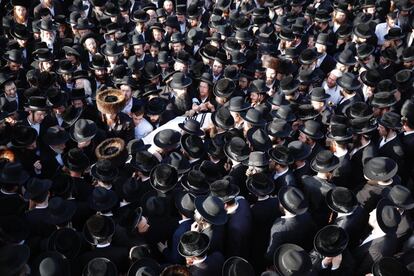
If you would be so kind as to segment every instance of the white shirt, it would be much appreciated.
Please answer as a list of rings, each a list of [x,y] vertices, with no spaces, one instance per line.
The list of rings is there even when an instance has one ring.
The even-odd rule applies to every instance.
[[[384,36],[387,35],[390,28],[388,26],[386,22],[375,25],[376,26],[375,33],[378,39],[378,45],[383,45],[385,41]],[[398,28],[400,27],[396,26],[394,27],[398,27]]]
[[[62,166],[64,165],[63,161],[62,156],[63,155],[59,154],[55,156],[56,161]]]
[[[123,113],[128,114],[130,113],[133,105],[133,99],[131,98],[122,111]]]
[[[404,136],[409,135],[414,133],[414,129],[413,131],[408,131],[404,132]]]
[[[410,36],[408,40],[407,47],[408,47],[412,46],[414,39],[414,32],[411,32]]]
[[[364,244],[369,242],[375,239],[385,236],[385,233],[383,231],[379,230],[374,232],[371,232],[371,233],[361,244],[360,246],[364,245]]]
[[[317,68],[320,67],[321,64],[327,55],[325,52],[323,55],[322,53],[322,57],[321,55],[317,60],[316,68],[317,66]]]
[[[339,101],[341,100],[340,89],[337,85],[335,87],[331,88],[329,88],[325,80],[322,85],[326,92],[326,93],[331,97],[327,99],[327,102],[331,101],[334,105],[338,105]]]
[[[38,136],[40,133],[40,124],[38,123],[33,123],[29,120],[27,120],[30,126],[30,127],[34,128],[37,132]]]
[[[352,157],[355,153],[364,148],[370,144],[371,140],[369,140],[367,144],[364,145],[354,149],[351,151],[350,156]]]
[[[385,144],[391,141],[397,137],[396,133],[394,136],[388,139],[387,139],[383,137],[380,142],[379,148],[383,147]]]
[[[134,128],[135,134],[135,139],[141,139],[146,136],[151,132],[153,131],[153,126],[144,118],[143,118],[139,125]]]
[[[279,173],[275,173],[273,177],[274,181],[275,180],[281,176],[287,173],[289,169],[290,168],[286,168],[285,170]]]

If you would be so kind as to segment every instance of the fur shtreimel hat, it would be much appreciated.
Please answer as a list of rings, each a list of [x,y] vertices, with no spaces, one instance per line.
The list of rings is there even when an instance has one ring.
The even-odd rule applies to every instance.
[[[111,138],[105,140],[98,145],[95,150],[95,153],[98,160],[107,160],[111,161],[113,167],[115,168],[120,166],[120,165],[124,164],[128,157],[128,154],[125,148],[125,143],[123,139],[119,138]]]
[[[273,69],[275,70],[279,68],[279,59],[273,57],[269,57],[269,58],[264,59],[263,64],[263,68]]]
[[[96,99],[97,107],[100,112],[104,114],[116,114],[118,113],[125,107],[126,101],[125,97],[121,90],[113,89],[109,89],[100,92],[97,94]]]

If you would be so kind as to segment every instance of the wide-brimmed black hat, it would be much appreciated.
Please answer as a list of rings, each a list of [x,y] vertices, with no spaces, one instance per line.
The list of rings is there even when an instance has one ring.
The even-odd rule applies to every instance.
[[[400,115],[394,112],[390,111],[383,114],[382,117],[378,118],[377,120],[379,125],[383,126],[389,129],[399,129],[402,127]]]
[[[70,92],[70,100],[82,100],[87,98],[90,96],[85,94],[85,89],[83,88],[73,88]]]
[[[247,139],[249,143],[253,150],[266,152],[268,149],[272,147],[272,142],[265,130],[261,128],[252,128],[247,131]]]
[[[137,152],[133,155],[130,163],[133,168],[140,171],[148,174],[159,163],[158,159],[151,153],[146,150],[142,150]]]
[[[195,257],[200,256],[206,253],[209,247],[210,241],[210,239],[206,234],[198,232],[192,231],[188,231],[183,234],[180,239],[180,242],[178,246],[178,251],[181,256],[186,257]]]
[[[288,211],[293,214],[299,215],[305,213],[308,209],[308,203],[304,195],[298,188],[291,186],[284,186],[280,188],[278,195],[279,201],[282,206]]]
[[[411,273],[408,271],[406,266],[396,259],[392,257],[382,257],[382,258],[378,260],[373,264],[372,268],[372,272],[373,276],[392,276],[401,276],[408,275]]]
[[[358,45],[357,52],[357,56],[359,60],[363,60],[371,56],[375,50],[375,48],[373,45],[366,43],[364,43],[359,46]]]
[[[409,210],[413,208],[414,208],[414,200],[412,196],[411,192],[407,187],[397,184],[399,185],[394,185],[389,192],[387,196],[388,199],[396,206],[401,209],[405,210]]]
[[[49,200],[48,209],[47,207],[48,213],[48,222],[55,225],[61,225],[61,224],[69,222],[72,218],[76,211],[77,207],[76,203],[72,201],[63,199],[64,198],[58,197],[54,197]]]
[[[127,180],[122,183],[121,196],[124,199],[128,202],[139,202],[140,198],[142,194],[142,181],[139,179],[132,178],[128,178]]]
[[[281,92],[286,95],[290,95],[297,91],[297,90],[299,86],[299,82],[291,76],[287,76],[280,81],[280,92]]]
[[[52,185],[52,181],[47,179],[32,178],[27,184],[25,193],[24,194],[24,198],[33,200],[42,201],[45,199],[48,194],[49,190],[50,189]]]
[[[10,32],[11,36],[16,39],[23,40],[29,40],[31,36],[31,35],[27,27],[26,26],[21,24],[15,23]]]
[[[367,39],[371,37],[372,37],[373,33],[370,28],[369,24],[361,23],[356,25],[355,25],[353,29],[353,33],[357,36],[361,38],[363,38]]]
[[[360,75],[361,81],[366,85],[368,86],[375,87],[377,84],[382,78],[379,71],[376,69],[369,69],[365,71],[363,71]]]
[[[189,171],[188,174],[181,179],[181,183],[184,189],[189,193],[194,196],[202,195],[206,195],[209,191],[209,186],[206,180],[206,175],[202,172],[199,170],[192,169],[194,170]]]
[[[52,233],[47,242],[47,246],[48,250],[55,251],[61,254],[69,259],[73,259],[77,256],[80,251],[82,245],[82,241],[80,235],[74,229],[70,228],[60,228]]]
[[[73,65],[70,61],[66,59],[63,59],[59,61],[59,63],[58,68],[56,72],[59,74],[71,74],[75,71],[75,67]]]
[[[213,88],[213,92],[215,96],[219,97],[230,98],[236,87],[234,81],[228,78],[222,78],[216,82]]]
[[[266,124],[266,120],[263,118],[262,113],[258,110],[254,108],[250,108],[245,114],[241,114],[243,119],[254,126],[262,127],[263,126]]]
[[[149,15],[143,10],[138,9],[138,10],[135,11],[132,16],[131,19],[133,22],[138,22],[143,23],[148,21],[149,19]]]
[[[202,217],[206,221],[214,225],[224,225],[228,219],[226,210],[224,209],[224,205],[223,201],[219,198],[214,196],[197,196],[194,201],[196,209]]]
[[[213,83],[213,78],[211,74],[212,73],[207,72],[203,72],[199,78],[197,79],[201,82],[207,83],[207,84],[211,86],[215,85]]]
[[[118,174],[118,169],[113,166],[111,161],[109,160],[104,159],[102,160],[98,160],[91,168],[91,175],[96,179],[105,182],[110,182],[115,179]]]
[[[125,275],[128,276],[134,276],[138,275],[153,276],[160,275],[161,270],[161,266],[153,259],[151,258],[145,257],[143,258],[138,260],[133,263],[129,269],[127,274]]]
[[[181,146],[190,157],[195,158],[201,158],[206,152],[206,147],[203,141],[199,136],[191,134],[183,134],[181,138]]]
[[[327,225],[318,231],[314,239],[314,247],[316,251],[320,254],[325,257],[335,257],[341,254],[347,247],[349,239],[347,232],[342,228],[336,225]]]
[[[250,93],[266,94],[270,89],[266,86],[266,82],[265,81],[261,79],[256,79],[258,80],[253,80],[250,84],[249,89]]]
[[[146,105],[146,114],[149,115],[160,115],[165,111],[167,104],[166,100],[160,97],[156,97],[149,100]]]
[[[272,110],[271,113],[272,117],[276,118],[281,119],[287,122],[292,122],[296,120],[296,116],[291,106],[289,105],[284,105],[275,110]]]
[[[242,112],[248,110],[250,107],[250,105],[245,101],[243,97],[239,96],[231,97],[227,105],[227,109],[228,107],[229,111],[236,112]]]
[[[16,148],[25,148],[35,142],[37,138],[37,132],[34,128],[20,124],[14,127],[12,133],[11,141],[11,145]]]
[[[224,151],[227,157],[238,162],[241,162],[247,159],[248,159],[249,153],[249,149],[248,145],[245,140],[239,137],[233,137],[231,140],[226,143],[224,147]]]
[[[312,64],[316,59],[317,61],[318,56],[317,52],[313,49],[304,49],[300,54],[299,59],[300,63],[304,65],[308,65]]]
[[[335,55],[334,57],[337,62],[347,66],[351,66],[356,64],[357,62],[356,58],[355,60],[355,55],[353,51],[349,49],[346,49],[341,52]]]
[[[73,148],[69,150],[67,154],[63,156],[63,160],[65,167],[67,167],[70,171],[81,172],[82,172],[88,168],[90,164],[87,156],[81,149],[77,148]]]
[[[288,144],[288,149],[290,154],[294,160],[295,161],[304,160],[308,158],[311,154],[312,153],[312,149],[310,145],[307,144],[300,141],[293,141]]]
[[[162,148],[169,148],[174,147],[179,143],[181,136],[181,134],[177,131],[170,129],[166,129],[159,131],[154,137],[154,143],[157,147]]]
[[[299,131],[303,133],[312,139],[318,140],[323,138],[324,136],[321,130],[321,125],[319,122],[311,120],[306,120],[308,121],[305,121],[304,125],[300,126]]]
[[[404,38],[405,36],[405,35],[400,27],[393,27],[389,29],[387,34],[384,37],[385,40],[400,40]]]
[[[200,129],[200,123],[196,120],[191,118],[187,118],[184,122],[178,124],[178,125],[181,129],[187,133],[198,136],[202,136],[204,135],[204,131]]]
[[[69,128],[79,119],[82,114],[83,109],[81,108],[76,108],[76,107],[72,105],[68,107],[67,107],[62,114],[62,119],[63,121],[61,127],[71,130]]]
[[[172,75],[172,79],[169,83],[169,86],[174,89],[182,89],[187,87],[192,84],[192,79],[181,72],[177,72]]]
[[[51,18],[42,18],[38,23],[38,27],[41,31],[42,30],[50,32],[55,31],[57,28],[56,24],[55,24]]]
[[[277,145],[269,150],[268,153],[271,159],[275,161],[279,164],[286,166],[292,164],[294,161],[293,157],[290,153],[289,149],[285,146],[281,145]]]
[[[249,153],[249,158],[243,161],[242,163],[247,166],[261,167],[265,167],[268,166],[269,162],[269,158],[266,152],[267,151],[253,151]]]
[[[325,89],[322,87],[315,87],[317,88],[313,88],[310,92],[310,99],[311,101],[324,102],[331,96],[327,94],[326,95]]]
[[[47,103],[47,98],[42,96],[31,96],[28,100],[26,107],[27,110],[34,111],[46,111],[50,109],[50,107]]]
[[[372,118],[373,114],[372,107],[370,107],[367,103],[360,101],[362,102],[355,102],[351,104],[346,108],[344,112],[348,118],[349,119],[366,119],[368,120]]]
[[[351,131],[355,134],[367,134],[372,132],[376,130],[377,128],[376,121],[372,119],[360,118],[350,119]]]
[[[102,187],[95,187],[89,199],[89,205],[92,210],[99,211],[107,211],[112,209],[118,202],[118,198],[117,194],[113,191],[112,190],[108,190]]]
[[[3,55],[3,59],[4,59],[7,61],[19,64],[22,64],[23,62],[23,55],[21,51],[16,49],[13,49],[8,51]]]
[[[330,126],[330,131],[327,135],[327,138],[338,142],[346,142],[351,140],[352,138],[352,133],[351,131],[346,125],[342,124],[334,124]]]
[[[316,172],[320,172],[324,173],[333,171],[334,170],[339,167],[340,163],[338,157],[336,157],[333,153],[328,150],[323,150],[318,153],[312,161],[311,164],[311,168]]]
[[[43,140],[46,144],[51,146],[63,144],[67,142],[70,138],[68,133],[64,130],[56,126],[54,127],[50,127],[44,135],[43,138]]]
[[[170,165],[161,163],[155,166],[150,173],[150,183],[152,187],[156,190],[164,193],[169,191],[171,190],[176,186],[178,178],[178,174],[176,168]]]
[[[21,163],[17,162],[9,162],[4,165],[0,174],[0,183],[8,184],[21,185],[28,180],[30,176],[27,173],[24,169]]]
[[[100,257],[90,260],[88,263],[84,268],[83,271],[82,276],[99,275],[112,276],[116,276],[118,275],[118,271],[116,265],[110,260],[106,258]]]
[[[246,276],[254,276],[255,272],[253,266],[246,260],[242,258],[237,256],[234,256],[229,258],[224,262],[222,270],[222,275],[225,276],[237,276],[241,275]]]
[[[115,223],[110,217],[96,214],[90,217],[86,222],[83,229],[83,235],[86,241],[92,245],[96,245],[100,243],[107,240],[114,235],[115,231]]]
[[[363,170],[365,177],[369,179],[369,180],[380,181],[386,181],[394,177],[398,170],[398,166],[396,162],[390,158],[386,157],[375,157],[371,159],[366,163],[365,164]]]
[[[96,124],[92,120],[84,119],[80,119],[71,127],[69,132],[70,136],[75,142],[80,143],[92,140],[95,136],[97,132],[97,128]]]
[[[118,56],[122,55],[123,51],[123,47],[117,44],[117,42],[113,41],[109,41],[105,44],[101,45],[101,50],[103,55],[108,56]]]
[[[22,270],[27,263],[29,259],[30,255],[30,248],[26,245],[10,244],[6,244],[0,248],[0,275],[17,275],[22,272]]]
[[[2,230],[2,234],[5,241],[8,243],[18,244],[19,243],[26,240],[29,237],[30,233],[30,227],[28,226],[26,221],[16,215],[8,215],[6,216],[2,216],[0,219],[0,229]]]
[[[349,91],[353,91],[358,90],[361,86],[361,84],[354,74],[347,72],[337,79],[337,84],[341,87]]]
[[[221,128],[225,130],[231,129],[234,125],[234,119],[229,110],[225,107],[220,107],[219,109],[212,113],[211,119],[214,125]]]
[[[309,275],[312,269],[312,264],[311,259],[309,255],[303,248],[299,246],[294,244],[286,243],[277,248],[274,254],[273,259],[274,264],[276,268],[281,275],[288,276],[301,275],[305,276]]]
[[[327,22],[331,20],[330,12],[328,10],[320,8],[319,7],[316,11],[314,20],[317,22]]]
[[[376,214],[377,222],[383,232],[387,234],[391,234],[395,233],[401,220],[401,216],[400,213],[397,208],[388,199],[381,199],[378,203],[376,209]]]
[[[100,54],[96,54],[92,56],[92,60],[90,64],[91,71],[92,70],[106,70],[109,65],[109,63],[105,58],[105,57]]]
[[[372,99],[371,101],[371,105],[372,107],[381,108],[385,108],[390,107],[396,104],[398,102],[397,101],[393,93],[389,92],[379,92],[374,94]]]
[[[358,206],[358,203],[356,198],[354,194],[348,189],[344,187],[335,187],[327,192],[325,199],[327,204],[329,208],[335,212],[340,213],[345,213],[345,214],[353,212]]]
[[[63,92],[62,93],[59,89],[53,88],[51,88],[46,91],[48,103],[51,107],[56,108],[67,105],[67,94]]]
[[[285,120],[276,118],[277,119],[274,119],[266,125],[266,128],[267,134],[273,137],[285,138],[289,136],[292,130],[292,129],[289,123]]]
[[[187,172],[191,169],[191,165],[188,159],[184,157],[181,153],[177,152],[171,152],[167,157],[162,160],[162,164],[163,163],[173,166],[177,171],[179,175],[185,174]]]
[[[271,178],[265,173],[257,173],[253,175],[252,175],[247,179],[246,184],[247,189],[252,193],[257,196],[265,196],[271,193],[274,189],[274,184]]]
[[[233,183],[233,179],[231,176],[227,176],[220,180],[217,180],[210,184],[210,195],[213,196],[220,198],[224,203],[226,203],[234,199],[238,195],[240,191],[239,187],[235,184]]]

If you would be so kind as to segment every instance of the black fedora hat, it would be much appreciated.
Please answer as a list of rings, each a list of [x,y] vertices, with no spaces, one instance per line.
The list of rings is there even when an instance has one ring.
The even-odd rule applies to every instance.
[[[150,173],[150,183],[152,187],[156,190],[164,193],[169,191],[173,189],[176,185],[178,180],[178,176],[177,169],[170,165],[166,164],[159,164],[154,167]]]
[[[251,82],[249,88],[250,93],[266,94],[270,89],[266,86],[266,82],[264,80],[260,79],[256,79]]]
[[[47,197],[49,190],[50,189],[52,185],[52,181],[47,179],[32,178],[27,184],[26,190],[24,194],[24,198],[38,201],[42,201]]]
[[[83,270],[82,276],[92,276],[99,275],[112,276],[116,276],[118,275],[118,271],[116,265],[110,260],[106,258],[101,257],[97,257],[89,261],[88,263]]]
[[[32,144],[36,141],[38,135],[36,130],[30,126],[26,126],[22,124],[19,124],[14,127],[12,131],[11,145],[16,148],[24,148]]]
[[[157,133],[154,137],[154,143],[157,147],[162,148],[167,148],[176,147],[180,141],[181,135],[179,132],[171,129],[164,129]]]
[[[29,98],[26,107],[27,110],[34,111],[47,111],[51,108],[50,107],[47,103],[47,98],[42,96],[32,96],[30,97]]]
[[[191,165],[188,159],[184,157],[181,153],[175,152],[171,152],[167,157],[162,160],[162,163],[170,165],[176,169],[179,175],[181,175],[187,172],[191,169]]]
[[[280,92],[281,92],[286,95],[291,95],[296,92],[299,86],[299,81],[298,81],[291,76],[287,76],[280,81],[280,86],[279,88]]]
[[[268,149],[272,147],[272,142],[265,130],[260,128],[252,128],[247,131],[247,139],[249,143],[253,150],[266,152]]]
[[[360,118],[355,118],[350,120],[351,131],[355,134],[367,134],[371,133],[376,130],[377,130],[377,125],[375,120],[374,119]]]
[[[352,133],[351,131],[346,125],[342,124],[335,124],[330,126],[330,132],[327,134],[327,138],[338,142],[349,142],[352,138]]]
[[[266,120],[263,118],[262,114],[259,110],[254,108],[250,108],[245,114],[241,114],[243,119],[254,126],[262,127],[266,124]]]
[[[82,245],[82,241],[80,236],[77,231],[71,228],[60,228],[53,232],[49,238],[47,242],[47,249],[49,250],[58,252],[64,256],[69,259],[73,259],[77,256],[80,251]]]
[[[248,145],[245,140],[239,137],[233,137],[231,140],[226,143],[224,147],[224,151],[227,157],[238,162],[241,162],[249,158],[249,149]]]
[[[398,211],[397,207],[394,206],[393,203],[386,199],[381,199],[378,203],[376,209],[376,214],[377,222],[383,232],[387,234],[391,234],[395,233],[401,220],[401,216],[399,211]]]
[[[414,46],[410,46],[410,47],[405,48],[402,53],[401,60],[404,62],[410,62],[414,60]],[[397,54],[396,52],[395,54]]]
[[[247,110],[251,107],[250,106],[245,100],[242,96],[231,97],[228,103],[227,108],[232,112],[242,112]]]
[[[4,165],[0,174],[0,183],[7,184],[21,185],[26,182],[29,178],[30,177],[24,169],[21,163],[17,162],[9,162]]]
[[[210,243],[210,239],[206,234],[193,231],[187,231],[181,236],[180,241],[178,247],[178,251],[181,256],[186,257],[197,257],[202,255],[206,253],[209,247]]]
[[[360,101],[356,101],[358,102],[354,102],[347,107],[349,108],[346,108],[344,113],[345,113],[348,119],[366,119],[368,120],[372,118],[373,114],[372,107],[370,107],[367,103]]]
[[[298,141],[293,141],[288,144],[288,149],[290,154],[294,160],[295,161],[304,160],[308,158],[311,154],[312,153],[312,149],[310,145],[307,144],[297,140]]]
[[[38,23],[38,28],[41,30],[51,32],[51,31],[55,31],[57,28],[56,24],[55,24],[51,18],[42,18]]]
[[[371,105],[372,107],[381,108],[385,108],[390,107],[396,104],[398,102],[397,101],[393,93],[389,92],[378,92],[376,93],[375,93],[371,101]]]
[[[4,59],[7,61],[19,64],[22,64],[23,62],[23,55],[21,51],[17,49],[10,49],[12,50],[8,50],[3,56],[3,60]]]
[[[284,105],[275,110],[272,110],[271,113],[272,117],[279,119],[285,120],[287,122],[293,122],[297,119],[295,114],[294,113],[292,108],[291,105]]]
[[[307,120],[303,125],[299,127],[299,131],[301,132],[312,139],[318,140],[323,138],[324,136],[321,130],[321,125],[319,122],[311,120]]]
[[[359,46],[358,45],[357,51],[357,55],[358,59],[363,60],[371,56],[375,50],[375,47],[370,44],[366,43],[364,43]]]
[[[47,207],[48,213],[48,222],[55,225],[60,225],[64,223],[68,223],[72,218],[76,211],[77,207],[76,203],[72,201],[63,199],[64,198],[58,197],[54,197],[49,200],[48,209]]]
[[[316,172],[323,172],[321,173],[331,172],[340,166],[339,160],[333,153],[328,150],[323,150],[318,153],[312,161],[311,164],[311,168]]]
[[[2,87],[6,82],[10,81],[15,80],[15,77],[11,75],[7,74],[1,72],[0,75],[0,87]]]
[[[366,85],[368,86],[375,87],[380,80],[381,80],[381,76],[379,71],[376,69],[369,69],[365,71],[363,71],[360,75],[361,81]]]
[[[143,258],[138,260],[133,263],[129,269],[127,274],[125,275],[128,276],[144,275],[147,276],[157,276],[159,275],[161,271],[161,267],[154,259],[146,257]]]
[[[213,92],[215,96],[219,97],[230,98],[234,91],[236,87],[234,81],[228,78],[222,78],[216,82],[213,88]]]
[[[222,270],[222,275],[225,276],[254,276],[255,272],[252,265],[246,260],[242,258],[237,256],[234,256],[229,258],[224,262]]]
[[[201,158],[206,152],[206,147],[203,141],[199,136],[191,134],[183,134],[181,138],[181,146],[182,148],[190,157],[195,158]]]
[[[355,60],[355,55],[353,51],[349,49],[346,49],[341,52],[335,55],[334,57],[337,62],[347,66],[351,66],[356,64],[357,62],[356,58]]]
[[[282,186],[278,192],[278,196],[280,204],[288,211],[293,214],[298,215],[305,213],[308,209],[308,203],[304,195],[298,188],[291,186]]]
[[[352,212],[358,207],[358,203],[356,197],[352,191],[344,187],[335,187],[327,192],[325,199],[327,204],[329,208],[335,212],[339,213],[343,213],[347,214]]]
[[[24,267],[27,263],[29,259],[30,255],[30,248],[26,245],[10,244],[6,244],[0,248],[0,275],[19,275]]]
[[[224,203],[226,203],[236,198],[240,192],[240,188],[235,184],[233,183],[233,179],[231,176],[227,176],[220,180],[217,180],[210,184],[210,195],[213,196],[220,198]]]
[[[322,87],[314,87],[310,92],[310,99],[311,101],[324,102],[331,96],[327,94],[326,95],[325,89]]]
[[[75,124],[82,114],[83,110],[82,108],[77,108],[72,105],[70,105],[70,106],[66,108],[64,112],[62,114],[62,119],[63,121],[61,127],[66,128],[64,129],[69,129],[68,131],[70,131],[70,128],[73,124]]]
[[[213,83],[213,78],[211,74],[212,73],[207,72],[203,72],[199,78],[197,79],[201,82],[207,83],[207,84],[211,86],[215,85]]]
[[[72,74],[75,70],[75,68],[71,62],[72,61],[70,61],[66,59],[63,59],[59,61],[59,63],[58,68],[56,72],[58,74]]]
[[[157,158],[151,153],[146,150],[143,150],[139,151],[134,154],[133,155],[130,163],[133,168],[140,171],[149,174],[155,166],[159,164],[159,162]]]
[[[181,129],[187,133],[198,136],[202,136],[204,135],[204,131],[200,129],[200,123],[196,120],[191,118],[189,118],[184,121],[184,122],[178,124],[178,125],[180,128]]]
[[[349,239],[347,232],[342,228],[336,225],[327,225],[318,231],[314,239],[314,247],[316,251],[320,254],[325,257],[335,257],[341,254],[347,247]]]
[[[105,44],[101,45],[101,50],[103,55],[108,56],[118,56],[122,55],[123,51],[123,47],[117,44],[117,42],[113,41],[109,41]]]
[[[113,167],[112,163],[110,160],[102,159],[103,160],[98,160],[91,168],[91,175],[96,179],[105,182],[110,182],[115,179],[118,174],[118,169]]]
[[[276,145],[275,147],[271,148],[268,152],[269,155],[271,159],[275,161],[279,164],[286,166],[292,164],[294,161],[293,157],[290,153],[289,149],[285,146],[281,145]]]
[[[273,258],[273,262],[279,273],[284,276],[297,276],[301,275],[305,276],[310,274],[312,268],[312,264],[311,259],[308,253],[301,247],[295,244],[285,243],[276,249]]]
[[[202,217],[205,220],[213,225],[224,225],[228,219],[226,210],[224,209],[224,205],[223,201],[219,198],[214,196],[197,196],[194,201],[196,209]]]
[[[149,115],[160,115],[165,111],[167,104],[166,100],[160,97],[156,97],[149,100],[146,105],[146,114]]]
[[[46,92],[48,103],[51,107],[56,108],[67,105],[67,94],[63,92],[62,92],[58,89],[54,88],[51,88],[46,91]]]
[[[131,203],[139,202],[140,198],[142,194],[142,181],[139,179],[132,178],[128,178],[127,180],[123,182],[121,192],[121,197],[128,202],[133,202]]]
[[[21,24],[15,23],[10,32],[11,36],[16,39],[23,40],[29,40],[31,36],[31,35],[27,27],[26,26]]]
[[[395,74],[395,82],[396,82],[398,87],[401,88],[407,88],[411,86],[413,82],[413,73],[408,69],[402,69]]]
[[[184,189],[185,190],[189,193],[194,196],[202,195],[206,195],[209,191],[209,186],[206,179],[206,176],[202,171],[193,169],[188,172],[188,174],[181,179],[181,183]]]
[[[382,257],[382,258],[378,260],[373,264],[372,268],[372,272],[373,276],[401,276],[408,275],[410,274],[406,266],[404,266],[401,262],[396,259],[392,257]]]
[[[169,86],[174,89],[182,89],[187,87],[191,85],[192,83],[192,79],[183,73],[181,72],[177,72],[172,75],[172,79],[169,83]]]
[[[257,173],[250,176],[248,178],[246,182],[246,186],[249,191],[253,194],[257,196],[265,196],[271,193],[274,189],[274,184],[271,178],[265,173],[261,172],[262,173]]]
[[[118,202],[118,198],[117,194],[113,191],[112,190],[108,190],[102,187],[95,187],[93,190],[91,195],[89,199],[89,205],[92,210],[99,211],[106,211],[110,210],[114,207],[115,207]]]
[[[67,154],[63,156],[63,160],[65,167],[72,171],[78,172],[82,172],[88,168],[90,164],[87,156],[81,149],[77,148],[73,148],[69,150]]]
[[[341,87],[349,91],[354,91],[360,88],[361,86],[361,84],[354,74],[347,72],[337,79],[337,84]]]
[[[355,25],[353,29],[353,33],[358,37],[367,39],[371,37],[372,37],[373,33],[370,28],[369,24],[361,23],[356,25]]]
[[[292,130],[291,125],[286,121],[282,119],[275,118],[270,122],[266,125],[266,130],[268,134],[269,135],[273,137],[285,138],[289,137],[290,134]]]
[[[44,135],[43,137],[43,141],[48,145],[51,146],[63,144],[67,142],[70,138],[68,133],[64,130],[56,126],[57,127],[50,127]]]
[[[229,110],[225,107],[221,107],[212,113],[211,119],[214,125],[221,128],[225,130],[231,129],[234,125],[234,119]]]
[[[96,214],[90,217],[86,222],[83,228],[83,235],[86,241],[92,245],[96,245],[101,242],[105,241],[106,242],[109,238],[113,236],[115,232],[115,223],[110,217]]]
[[[181,191],[176,194],[174,198],[175,198],[175,206],[178,210],[179,212],[188,218],[190,218],[194,217],[195,206],[194,203],[194,196],[187,192]]]
[[[57,252],[53,251],[47,251],[42,253],[35,258],[33,266],[34,270],[34,275],[48,275],[52,276],[55,275],[70,276],[70,267],[69,260],[63,255]]]
[[[400,27],[393,27],[389,29],[387,34],[384,37],[385,40],[400,40],[404,38],[405,36],[405,35]]]
[[[378,118],[377,120],[379,125],[383,126],[389,129],[399,129],[402,127],[401,120],[401,116],[398,114],[394,112],[390,111],[383,114],[382,117]]]
[[[398,167],[397,163],[393,160],[387,157],[374,157],[364,164],[363,170],[365,177],[369,179],[369,180],[380,181],[386,181],[394,177],[398,171]]]
[[[249,158],[243,161],[242,163],[247,166],[261,167],[265,167],[269,165],[269,158],[265,151],[253,151],[249,153]]]
[[[317,60],[318,56],[317,52],[313,49],[305,49],[300,53],[299,60],[301,64],[305,65],[309,65],[313,63],[313,62]]]
[[[94,54],[92,57],[92,59],[90,65],[90,69],[93,70],[106,70],[109,65],[109,63],[105,58],[105,57],[100,54]]]
[[[414,208],[414,200],[411,194],[411,192],[407,187],[397,184],[399,185],[394,185],[389,192],[387,196],[388,199],[396,206],[401,209],[405,210],[409,210],[413,208]]]
[[[9,215],[5,216],[0,217],[0,228],[2,231],[2,236],[6,243],[9,243],[16,244],[20,243],[28,238],[30,234],[30,227],[28,226],[26,221],[16,215]]]
[[[149,15],[143,10],[142,10],[139,9],[134,12],[133,13],[131,19],[133,22],[137,22],[144,23],[148,21],[149,19]]]
[[[92,140],[95,136],[97,133],[97,128],[96,123],[91,120],[85,119],[80,119],[71,127],[69,132],[70,136],[75,142],[80,143]]]

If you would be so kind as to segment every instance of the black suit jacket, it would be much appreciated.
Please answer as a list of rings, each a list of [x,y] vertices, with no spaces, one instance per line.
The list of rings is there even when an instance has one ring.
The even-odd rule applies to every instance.
[[[345,109],[349,108],[347,107],[349,106],[355,102],[363,101],[359,95],[358,90],[356,94],[356,95],[339,103],[335,109],[337,114],[345,114]]]
[[[222,253],[216,251],[209,255],[207,257],[205,261],[201,263],[195,265],[191,265],[189,268],[191,275],[198,276],[204,276],[221,275],[222,271],[222,267],[225,259]]]
[[[413,133],[406,135],[405,136],[403,132],[401,135],[401,141],[403,145],[404,151],[404,157],[405,161],[404,164],[405,166],[402,173],[403,182],[414,181],[414,162],[412,162],[414,159],[414,135]]]
[[[348,233],[349,239],[348,248],[352,249],[359,244],[362,236],[367,225],[369,216],[365,209],[359,206],[350,214],[345,216],[338,217],[334,220],[333,224],[337,225],[342,228]]]
[[[316,231],[316,226],[310,214],[307,212],[304,214],[289,218],[281,217],[276,219],[271,229],[270,237],[270,241],[265,256],[270,265],[273,263],[273,257],[274,253],[279,246],[286,243],[291,243],[296,244],[302,247],[306,250],[310,250],[313,246],[313,240],[308,237],[313,237]]]
[[[352,185],[349,180],[349,176],[352,175],[352,167],[351,165],[349,153],[348,153],[340,157],[339,158],[339,167],[337,168],[333,171],[333,175],[332,182],[337,186],[345,187],[351,189],[352,189]]]
[[[387,186],[383,185],[379,185],[368,181],[357,193],[356,196],[358,201],[361,205],[368,213],[375,209],[380,199],[386,196],[390,189],[392,188],[392,184]]]
[[[346,250],[341,253],[342,255],[342,260],[341,264],[339,268],[335,270],[331,270],[332,266],[328,266],[327,268],[323,269],[322,266],[322,261],[325,257],[323,256],[314,250],[310,253],[314,270],[317,271],[319,276],[349,276],[354,275],[355,265],[355,261],[352,256],[348,249],[344,249]]]
[[[31,232],[31,236],[37,236],[45,238],[49,237],[52,232],[56,230],[55,226],[49,223],[49,213],[47,208],[38,209],[36,208],[29,211],[25,214],[25,218],[28,224],[28,228],[29,228]]]
[[[297,184],[295,180],[295,178],[291,170],[288,170],[286,173],[280,176],[276,179],[274,181],[274,190],[272,193],[272,195],[277,195],[280,189],[281,188],[285,186],[296,186]]]
[[[191,229],[191,226],[194,221],[193,219],[189,219],[179,224],[175,231],[167,248],[163,251],[163,255],[164,255],[168,263],[173,264],[185,264],[185,260],[178,252],[178,245],[183,234]]]
[[[357,151],[353,154],[351,156],[350,160],[351,164],[352,172],[351,176],[353,180],[350,184],[352,184],[350,188],[350,189],[354,190],[359,184],[363,183],[364,179],[363,172],[363,168],[364,164],[372,158],[376,156],[377,156],[377,147],[373,141],[371,141],[367,146]]]
[[[28,206],[27,202],[23,199],[21,195],[17,193],[11,194],[6,194],[1,191],[0,192],[0,216],[9,216],[13,215],[20,216],[25,212],[28,207]]]
[[[378,155],[381,156],[388,157],[392,159],[398,164],[400,174],[404,165],[405,151],[405,150],[399,136],[397,135],[394,139],[388,142],[378,149]],[[381,140],[382,139],[380,139],[379,144]]]
[[[334,69],[335,69],[336,63],[336,62],[332,56],[327,54],[323,60],[319,67],[324,73],[326,75]]]

